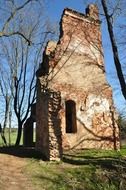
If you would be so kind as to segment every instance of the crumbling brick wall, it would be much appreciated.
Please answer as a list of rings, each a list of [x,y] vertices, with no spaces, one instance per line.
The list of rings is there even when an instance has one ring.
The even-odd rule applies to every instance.
[[[91,5],[86,9],[86,13],[85,15],[69,9],[64,10],[60,24],[60,35],[58,43],[53,42],[49,42],[44,52],[44,58],[41,66],[37,73],[38,78],[37,113],[37,148],[42,150],[43,152],[48,150],[48,159],[55,159],[61,157],[61,150],[58,154],[58,151],[62,149],[81,148],[106,148],[108,149],[119,148],[119,131],[116,122],[117,117],[113,106],[112,95],[112,90],[105,78],[105,73],[102,47],[100,25],[98,10],[95,5]],[[57,112],[56,115],[49,116],[49,108],[48,95],[45,94],[46,91],[61,94]],[[50,126],[48,120],[50,117],[54,117],[58,121],[53,126],[53,128],[58,129],[58,136],[55,132],[50,132]],[[66,130],[66,128],[71,126],[77,129]],[[53,156],[51,156],[50,151],[54,149]],[[53,141],[59,144],[53,146]],[[53,138],[49,137],[53,134]],[[73,119],[74,116],[77,120]]]
[[[61,120],[59,117],[59,112],[61,104],[61,97],[60,92],[57,92],[49,89],[45,89],[45,88],[42,83],[39,83],[38,89],[37,110],[36,109],[37,123],[38,124],[36,127],[36,140],[37,138],[36,145],[37,149],[43,152],[43,154],[47,160],[60,160],[62,156],[62,148],[61,129]]]

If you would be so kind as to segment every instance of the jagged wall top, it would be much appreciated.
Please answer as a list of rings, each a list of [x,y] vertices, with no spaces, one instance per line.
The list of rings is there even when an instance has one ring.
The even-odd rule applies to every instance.
[[[65,10],[64,8],[63,16],[64,14],[72,16],[75,18],[76,17],[78,19],[83,19],[81,20],[86,19],[88,19],[90,21],[94,21],[100,24],[99,17],[99,11],[97,5],[93,4],[92,4],[88,5],[88,6],[85,11],[86,13],[85,14],[81,13],[78,12],[72,9],[66,8]]]

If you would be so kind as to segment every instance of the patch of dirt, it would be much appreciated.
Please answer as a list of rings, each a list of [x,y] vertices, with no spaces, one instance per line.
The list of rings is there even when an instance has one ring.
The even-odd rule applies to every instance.
[[[28,178],[24,172],[24,167],[26,166],[27,162],[28,161],[24,158],[20,158],[12,155],[2,154],[0,154],[0,187],[1,190],[35,190],[32,186],[32,185]]]

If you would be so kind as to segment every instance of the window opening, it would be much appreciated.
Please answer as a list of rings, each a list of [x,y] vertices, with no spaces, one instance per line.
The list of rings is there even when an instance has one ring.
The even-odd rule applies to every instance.
[[[70,100],[68,100],[68,102],[67,100],[65,104],[66,108],[66,133],[76,133],[77,131],[76,115],[76,103],[74,101]]]

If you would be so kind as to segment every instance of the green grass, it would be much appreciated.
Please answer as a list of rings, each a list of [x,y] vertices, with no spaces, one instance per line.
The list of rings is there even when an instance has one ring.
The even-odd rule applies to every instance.
[[[13,145],[15,144],[17,136],[17,128],[13,128],[11,129],[10,138],[10,145],[14,146]],[[5,131],[5,136],[7,143],[8,146],[9,144],[9,130],[8,127]],[[2,139],[1,134],[0,135],[0,147],[5,146],[5,145]],[[34,143],[35,142],[36,136],[36,132],[34,128],[33,136],[34,134],[33,139]],[[23,143],[23,138],[22,136],[21,138],[20,145],[24,144]],[[22,135],[23,137],[23,129],[22,131]]]
[[[17,129],[16,128],[12,128],[11,130],[10,139],[10,145],[14,145],[16,141],[17,133]],[[9,144],[9,131],[7,128],[5,131],[5,136],[8,146]],[[2,139],[1,134],[0,135],[0,146],[4,146],[5,145]],[[20,145],[22,145],[22,141],[23,142],[21,137],[21,141]]]
[[[65,152],[63,161],[58,163],[59,162],[46,162],[39,160],[31,159],[27,166],[26,171],[30,179],[32,179],[32,183],[35,185],[36,189],[41,190],[41,189],[46,190],[122,190],[126,189],[126,162],[123,157],[126,156],[126,149],[122,149],[120,152],[112,151],[85,150],[76,152]]]
[[[94,150],[71,151],[65,151],[63,157],[63,161],[59,162],[45,162],[41,160],[37,159],[28,159],[28,164],[25,169],[26,174],[34,185],[36,190],[93,190],[126,190],[126,146],[123,146],[120,151],[104,150],[98,150],[92,149]],[[13,129],[11,133],[11,146],[15,143],[17,133],[17,129]],[[2,147],[3,143],[1,137],[0,138],[0,144]],[[8,131],[6,131],[6,137],[8,141]]]

